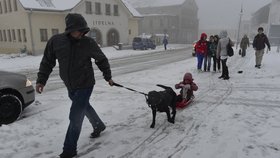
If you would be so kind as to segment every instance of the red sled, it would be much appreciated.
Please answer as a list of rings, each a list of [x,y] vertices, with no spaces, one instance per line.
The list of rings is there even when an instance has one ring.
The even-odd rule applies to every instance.
[[[194,101],[194,97],[193,97],[188,100],[183,99],[182,101],[176,103],[176,108],[179,109],[183,109],[187,107],[188,105]]]

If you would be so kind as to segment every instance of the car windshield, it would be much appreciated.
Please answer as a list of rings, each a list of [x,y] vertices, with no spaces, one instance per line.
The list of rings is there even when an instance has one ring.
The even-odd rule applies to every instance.
[[[141,42],[141,38],[135,38],[134,37],[133,42]]]

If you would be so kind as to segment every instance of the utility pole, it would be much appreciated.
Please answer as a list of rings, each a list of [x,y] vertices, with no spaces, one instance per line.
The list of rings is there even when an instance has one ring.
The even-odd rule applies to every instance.
[[[240,29],[242,16],[243,14],[243,5],[242,3],[241,8],[240,15],[238,29],[237,36],[236,49],[237,50],[238,49],[239,39]]]

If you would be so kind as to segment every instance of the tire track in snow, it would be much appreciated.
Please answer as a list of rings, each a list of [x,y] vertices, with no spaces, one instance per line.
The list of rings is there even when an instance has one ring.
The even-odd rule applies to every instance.
[[[154,145],[161,142],[165,138],[169,135],[166,134],[167,131],[165,130],[170,126],[166,123],[160,126],[150,135],[144,140],[140,143],[134,148],[120,157],[120,158],[124,158],[133,157],[138,154],[144,152],[144,151],[147,147],[148,149],[150,145]],[[209,80],[208,82],[210,83],[205,91],[201,92],[197,98],[202,98],[206,96],[215,89],[215,81],[213,78],[213,73],[209,74],[208,75]],[[183,142],[186,137],[187,139],[188,134],[194,130],[197,131],[200,125],[198,125],[194,122],[193,121],[187,130],[187,134],[176,146],[176,148]],[[177,114],[179,114],[184,111],[177,111]],[[208,108],[209,108],[213,105],[208,104]],[[180,148],[180,150],[184,148],[178,147]],[[225,98],[229,95],[228,93],[228,95],[223,98]],[[178,117],[178,115],[175,116]],[[177,150],[178,152],[179,150],[179,149]]]
[[[165,121],[165,123],[160,126],[150,135],[140,143],[134,148],[128,152],[118,158],[126,158],[133,157],[132,155],[136,153],[141,153],[146,147],[147,146],[153,143],[153,146],[156,143],[158,143],[166,137],[168,136],[166,135],[155,142],[152,142],[157,138],[162,135],[163,135],[168,126]],[[204,95],[197,98],[199,98],[207,95],[207,93],[213,89],[214,89],[213,84],[209,84],[209,88],[204,92],[202,92],[203,94],[201,95]],[[194,125],[193,123],[187,131],[191,131],[194,127]],[[214,77],[209,77],[210,81],[208,82],[214,83],[213,79],[212,78]],[[182,112],[178,110],[177,109],[177,113],[176,117],[178,117],[178,114]],[[176,125],[176,122],[175,123]]]
[[[208,103],[206,107],[201,110],[201,112],[205,115],[211,115],[219,105],[221,105],[231,94],[233,90],[233,87],[230,81],[225,81],[222,83],[224,83],[223,87],[227,87],[223,90],[223,95],[217,100],[213,103],[213,102]],[[148,137],[141,143],[136,147],[129,152],[120,157],[121,158],[131,157],[134,154],[143,152],[145,148],[151,144],[154,145],[164,139],[166,136],[162,138],[155,142],[153,142],[156,138],[162,135],[165,130],[166,130],[167,126],[163,126],[162,128],[163,128],[160,133],[155,133],[159,130],[160,126],[153,134]],[[184,138],[183,138],[176,144],[175,149],[176,149],[174,153],[168,156],[171,157],[175,155],[181,151],[183,151],[189,146],[187,145],[180,145],[186,141],[184,140],[190,137],[189,135],[193,130],[198,131],[201,124],[203,123],[204,117],[201,117],[199,121],[200,121],[201,122],[197,123],[198,121],[194,121],[191,125],[187,130],[187,132]],[[212,93],[216,93],[216,90],[220,90],[216,88],[216,84],[218,79],[214,78],[216,76],[212,73],[207,76],[209,78],[208,83],[208,88],[202,92],[200,93],[198,97],[196,97],[196,101],[206,97],[207,96]],[[239,66],[234,67],[234,69],[238,69],[240,66],[244,64],[244,61],[243,63],[238,65]],[[190,141],[193,141],[194,137],[192,135]],[[199,104],[201,102],[197,101],[196,102],[195,104]],[[152,137],[154,138],[152,139],[151,140],[151,141],[147,141]],[[177,114],[181,112],[179,111],[178,110]],[[199,113],[198,116],[200,115]]]
[[[222,86],[226,88],[227,89],[223,89],[223,94],[218,99],[213,102],[208,102],[206,107],[201,109],[201,110],[198,114],[197,112],[198,119],[195,120],[192,125],[188,130],[188,131],[184,137],[176,144],[174,152],[167,157],[171,158],[175,156],[178,157],[182,157],[182,152],[186,150],[189,146],[189,144],[193,144],[195,137],[190,133],[194,132],[196,133],[199,129],[200,127],[203,123],[206,115],[211,115],[220,105],[224,103],[227,98],[232,94],[233,90],[233,86],[230,81],[231,80],[228,80],[224,82],[222,80],[220,81],[224,84]],[[206,97],[207,96],[211,96],[211,93],[215,94],[218,91],[216,90],[221,91],[221,89],[217,88],[216,83],[217,83],[213,76],[209,76],[210,79],[208,84],[208,89],[200,94],[197,98],[197,100],[199,100]],[[240,68],[246,62],[240,62],[238,63],[242,63],[234,67],[233,66],[233,70],[236,70]],[[188,143],[191,142],[193,143]]]

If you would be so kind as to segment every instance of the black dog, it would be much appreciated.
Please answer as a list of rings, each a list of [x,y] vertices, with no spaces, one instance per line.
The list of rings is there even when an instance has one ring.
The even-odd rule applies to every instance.
[[[150,128],[154,128],[155,124],[156,113],[157,111],[162,112],[166,112],[167,116],[168,122],[173,123],[175,122],[176,108],[176,96],[177,96],[173,89],[170,87],[169,87],[162,85],[156,85],[158,86],[165,89],[164,91],[158,91],[160,92],[154,91],[150,91],[147,96],[147,102],[150,106],[152,110],[153,120],[151,126],[150,124]],[[170,111],[169,106],[172,110],[172,118],[170,115]]]

